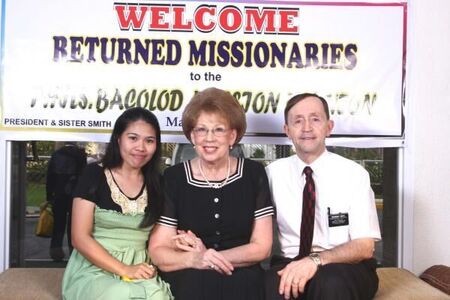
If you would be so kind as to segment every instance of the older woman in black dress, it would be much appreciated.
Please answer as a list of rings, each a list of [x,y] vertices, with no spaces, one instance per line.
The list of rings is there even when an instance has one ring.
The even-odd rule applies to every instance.
[[[230,149],[239,142],[246,129],[245,113],[237,101],[230,93],[214,88],[210,88],[196,94],[186,108],[182,116],[184,133],[194,146],[198,157],[167,169],[164,175],[166,199],[164,211],[150,238],[149,247],[153,263],[159,267],[162,277],[171,284],[171,290],[177,300],[191,299],[196,300],[259,300],[264,298],[263,272],[259,263],[270,255],[272,243],[272,218],[273,212],[266,174],[262,164],[249,160],[230,156]]]

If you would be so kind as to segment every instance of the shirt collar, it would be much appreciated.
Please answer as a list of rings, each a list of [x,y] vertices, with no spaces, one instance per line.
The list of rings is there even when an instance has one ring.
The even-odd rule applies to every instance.
[[[327,165],[327,158],[329,157],[330,153],[325,149],[323,153],[315,160],[310,164],[307,164],[298,157],[298,155],[293,155],[296,157],[295,161],[301,173],[303,172],[303,170],[306,166],[310,166],[313,171],[314,176],[320,176],[321,171],[325,169],[325,167],[323,167]]]

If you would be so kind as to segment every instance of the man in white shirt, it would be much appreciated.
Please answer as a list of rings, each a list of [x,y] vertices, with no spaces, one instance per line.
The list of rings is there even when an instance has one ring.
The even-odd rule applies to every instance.
[[[266,300],[285,299],[372,299],[378,289],[378,278],[376,274],[376,262],[373,258],[374,242],[380,239],[380,233],[373,192],[370,186],[369,174],[358,164],[326,150],[325,141],[333,129],[333,121],[330,120],[327,102],[318,95],[306,93],[297,95],[290,99],[286,105],[284,130],[295,146],[296,155],[278,160],[266,167],[273,199],[276,208],[281,256],[276,255],[272,258],[271,267],[266,273]],[[303,199],[305,183],[304,167],[312,169],[315,203],[311,214],[313,222],[312,244],[305,254],[299,255]]]

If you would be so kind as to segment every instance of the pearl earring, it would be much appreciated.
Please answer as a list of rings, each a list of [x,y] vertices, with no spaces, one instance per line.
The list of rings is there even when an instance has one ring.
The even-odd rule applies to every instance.
[[[229,147],[229,150],[232,150],[233,148],[233,146],[231,144]]]

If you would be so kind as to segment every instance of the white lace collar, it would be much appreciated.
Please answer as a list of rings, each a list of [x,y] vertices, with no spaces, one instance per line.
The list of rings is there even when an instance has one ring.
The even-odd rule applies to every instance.
[[[131,214],[129,215],[143,214],[148,203],[148,197],[146,188],[143,189],[143,191],[137,198],[132,200],[122,193],[120,189],[114,180],[111,172],[109,169],[105,169],[104,172],[109,186],[111,191],[111,197],[113,201],[121,207],[123,214]]]

